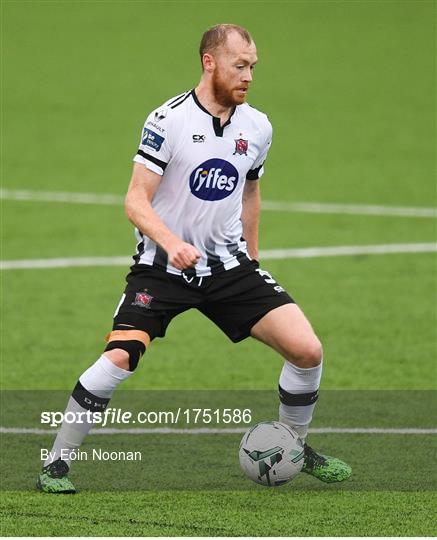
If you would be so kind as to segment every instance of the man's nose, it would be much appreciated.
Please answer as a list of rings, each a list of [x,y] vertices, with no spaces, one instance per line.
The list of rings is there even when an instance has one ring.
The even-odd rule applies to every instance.
[[[251,82],[253,78],[252,73],[252,71],[249,67],[244,70],[243,78],[244,82]]]

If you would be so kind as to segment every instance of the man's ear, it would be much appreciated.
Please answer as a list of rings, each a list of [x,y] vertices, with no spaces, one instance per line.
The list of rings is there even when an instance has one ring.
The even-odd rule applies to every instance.
[[[202,63],[204,71],[208,72],[212,72],[215,68],[216,66],[216,62],[214,58],[214,56],[209,53],[204,53],[204,54],[202,58]]]

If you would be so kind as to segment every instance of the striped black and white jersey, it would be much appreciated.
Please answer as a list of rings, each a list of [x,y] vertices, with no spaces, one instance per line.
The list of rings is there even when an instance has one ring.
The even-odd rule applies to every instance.
[[[152,201],[152,206],[168,228],[183,240],[195,246],[202,255],[194,270],[199,278],[234,268],[249,258],[242,234],[241,212],[244,182],[258,180],[264,172],[263,165],[272,140],[272,127],[266,115],[247,104],[237,105],[228,121],[221,127],[219,118],[211,115],[198,101],[195,91],[191,90],[168,101],[149,115],[144,126],[138,151],[133,159],[163,177]],[[180,270],[169,264],[166,252],[136,228],[137,246],[136,263],[155,266],[173,274],[181,274]]]

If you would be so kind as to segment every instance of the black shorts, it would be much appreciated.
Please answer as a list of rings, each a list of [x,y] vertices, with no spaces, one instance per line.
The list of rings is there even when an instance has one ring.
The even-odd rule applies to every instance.
[[[235,343],[249,337],[252,326],[271,310],[282,305],[294,302],[284,289],[266,272],[260,269],[257,261],[248,261],[247,263],[217,275],[199,278],[188,272],[180,276],[171,274],[146,265],[133,265],[126,279],[127,286],[114,316],[114,331],[132,328],[146,331],[151,339],[164,336],[168,325],[175,316],[191,308],[196,308],[213,322]]]

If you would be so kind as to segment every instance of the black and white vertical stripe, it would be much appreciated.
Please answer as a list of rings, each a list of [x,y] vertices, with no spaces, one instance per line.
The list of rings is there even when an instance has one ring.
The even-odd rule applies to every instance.
[[[207,271],[203,270],[201,275],[216,275],[239,266],[243,263],[248,261],[249,257],[245,249],[240,249],[239,244],[233,243],[219,248],[221,249],[208,247],[205,258],[202,265],[203,268],[207,267]],[[159,246],[136,229],[136,234],[138,242],[136,253],[134,257],[135,264],[144,264],[160,270],[164,270],[170,273],[180,275],[182,272],[171,266],[168,260],[168,256],[164,249]],[[189,273],[200,277],[194,268]]]

